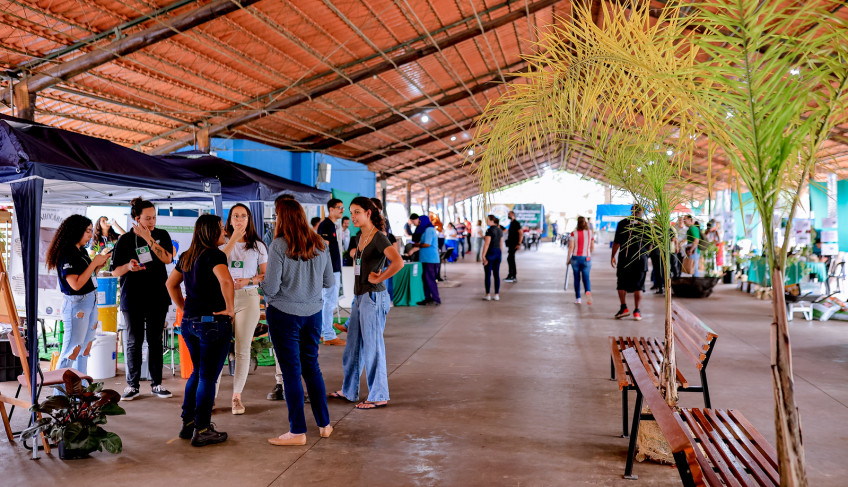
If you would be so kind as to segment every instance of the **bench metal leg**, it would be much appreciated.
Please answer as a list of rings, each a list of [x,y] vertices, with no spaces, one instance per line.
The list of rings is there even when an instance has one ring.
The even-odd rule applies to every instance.
[[[615,376],[615,371],[614,362],[612,357],[610,357],[610,380],[613,381],[616,379]]]
[[[624,388],[622,391],[622,406],[623,428],[623,432],[622,437],[627,439],[628,435],[628,389]]]
[[[700,372],[702,386],[705,406],[706,409],[711,409],[711,403],[709,393],[707,378],[704,368]]]
[[[639,478],[632,473],[636,450],[636,444],[641,419],[642,395],[637,391],[637,395],[635,403],[633,419],[626,465],[624,476],[625,479],[635,480]]]

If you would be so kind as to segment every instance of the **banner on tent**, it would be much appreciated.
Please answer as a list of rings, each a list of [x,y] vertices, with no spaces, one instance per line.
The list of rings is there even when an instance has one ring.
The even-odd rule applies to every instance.
[[[39,231],[39,261],[38,284],[39,293],[38,312],[38,318],[57,319],[61,318],[61,311],[64,300],[58,285],[58,275],[55,269],[48,272],[45,260],[46,253],[53,238],[59,226],[65,219],[74,214],[85,214],[85,208],[73,206],[53,206],[43,205],[41,211],[41,225]],[[17,219],[17,211],[13,212],[11,261],[9,267],[10,283],[16,305],[20,311],[24,312],[25,298],[25,288],[21,242]]]

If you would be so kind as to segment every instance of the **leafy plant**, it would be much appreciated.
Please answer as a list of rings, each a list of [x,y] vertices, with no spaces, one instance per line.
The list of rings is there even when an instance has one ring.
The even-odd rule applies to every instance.
[[[103,389],[103,383],[94,383],[84,388],[80,379],[74,372],[67,370],[63,376],[65,395],[51,395],[41,403],[30,408],[33,412],[39,412],[45,415],[32,426],[22,432],[22,439],[28,439],[42,432],[54,443],[64,441],[65,449],[86,452],[105,450],[116,455],[122,451],[122,441],[118,435],[105,430],[100,426],[107,423],[107,416],[126,414],[124,409],[117,404],[120,399],[120,393],[110,389]]]
[[[580,2],[572,3],[572,19],[560,19],[541,36],[535,55],[527,56],[528,70],[515,75],[524,83],[512,83],[504,97],[490,103],[481,119],[474,143],[483,149],[474,171],[480,180],[480,189],[486,195],[501,183],[514,159],[524,154],[532,154],[540,145],[551,144],[564,147],[564,161],[574,154],[593,161],[611,184],[625,190],[653,216],[640,225],[631,238],[649,242],[661,252],[666,288],[670,289],[670,254],[672,243],[671,213],[680,204],[686,202],[689,168],[700,121],[689,94],[696,86],[695,80],[685,78],[692,74],[697,51],[687,39],[690,24],[672,8],[662,10],[659,19],[653,19],[647,4],[634,2],[624,5],[602,4],[599,11],[602,19],[593,18],[591,4]],[[677,400],[673,324],[671,317],[671,296],[666,295],[665,346],[660,386],[668,404],[676,405]]]
[[[773,287],[773,311],[771,353],[775,406],[776,441],[782,485],[802,486],[807,484],[800,417],[795,401],[790,337],[785,307],[784,274],[793,218],[803,186],[818,162],[817,155],[834,127],[844,121],[848,100],[848,26],[835,14],[841,5],[832,10],[802,2],[763,2],[756,0],[705,0],[692,4],[695,26],[703,33],[695,38],[696,45],[711,58],[696,67],[702,86],[694,95],[700,98],[705,129],[730,161],[739,179],[747,187],[764,227],[764,254],[770,270]],[[775,213],[787,220],[783,247],[778,245],[774,231]]]

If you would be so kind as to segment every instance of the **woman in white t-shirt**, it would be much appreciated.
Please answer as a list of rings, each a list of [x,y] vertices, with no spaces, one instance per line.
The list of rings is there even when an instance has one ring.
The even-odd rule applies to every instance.
[[[233,278],[235,291],[234,302],[235,368],[233,384],[232,414],[244,414],[245,410],[241,397],[248,373],[250,362],[250,353],[255,329],[260,319],[260,299],[258,288],[264,277],[268,257],[265,245],[256,230],[250,210],[244,204],[235,204],[229,212],[225,228],[228,242],[219,248],[227,255],[229,271]]]

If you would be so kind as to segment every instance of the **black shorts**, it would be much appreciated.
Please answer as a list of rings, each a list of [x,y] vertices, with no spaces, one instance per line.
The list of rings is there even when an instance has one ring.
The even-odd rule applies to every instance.
[[[647,273],[646,265],[641,260],[629,263],[620,263],[617,267],[617,290],[623,290],[629,293],[640,291],[642,292],[646,291],[644,287]]]

